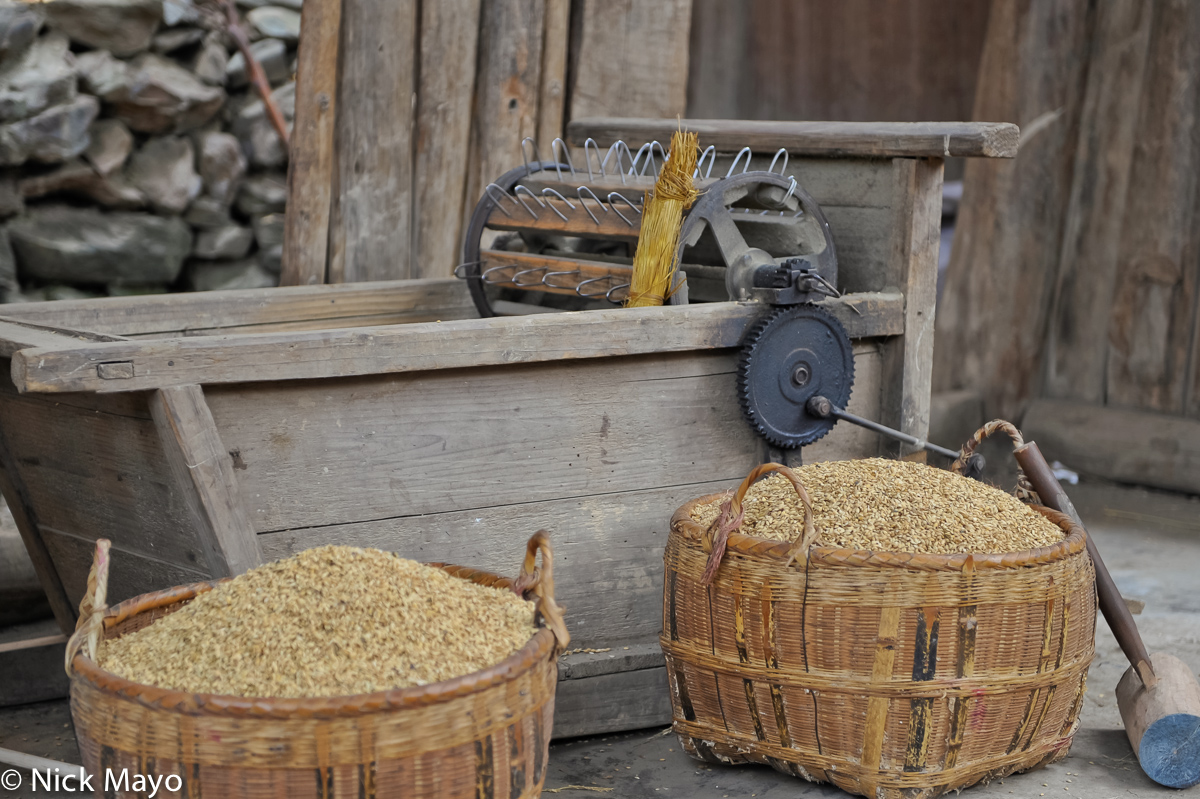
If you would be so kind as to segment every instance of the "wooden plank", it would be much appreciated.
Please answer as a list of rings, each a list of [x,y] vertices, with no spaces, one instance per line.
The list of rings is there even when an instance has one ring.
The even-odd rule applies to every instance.
[[[233,335],[90,344],[63,349],[26,349],[12,355],[12,378],[19,390],[36,392],[127,391],[185,385],[314,378],[474,367],[733,347],[738,346],[745,328],[765,310],[756,304],[716,303],[708,304],[498,318],[278,334]],[[898,294],[866,294],[823,301],[822,305],[842,321],[852,339],[901,333],[904,298]],[[96,374],[97,363],[132,362],[135,376],[122,380],[104,380]]]
[[[917,438],[924,439],[928,436],[931,380],[940,231],[943,163],[941,158],[927,159],[895,159],[896,174],[892,253],[892,275],[906,297],[904,332],[902,336],[890,340],[885,347],[883,423]],[[919,452],[915,448],[902,444],[897,450],[903,456]],[[884,451],[896,451],[898,446],[888,441]]]
[[[413,209],[413,96],[418,87],[414,54],[418,43],[418,0],[391,0],[381,3],[364,0],[342,0],[342,10],[335,161],[327,281],[333,283],[405,278],[410,275]]]
[[[632,264],[609,263],[602,261],[577,260],[573,258],[491,250],[481,250],[480,255],[480,267],[483,274],[493,270],[487,279],[494,284],[510,286],[535,284],[538,291],[576,296],[576,286],[583,280],[601,280],[583,289],[603,298],[606,292],[624,283],[629,283],[632,273]],[[532,271],[530,275],[521,275],[527,271]],[[614,300],[621,295],[614,294]]]
[[[55,347],[71,342],[77,343],[88,339],[70,336],[55,332],[43,326],[33,326],[21,324],[16,321],[0,321],[0,357],[9,357],[15,352],[21,349],[43,347]]]
[[[45,325],[70,325],[129,337],[203,335],[227,331],[262,332],[302,325],[302,329],[357,326],[359,320],[385,317],[394,321],[424,321],[477,315],[464,282],[456,279],[418,280],[185,293],[162,295],[62,301],[5,306],[5,314],[18,321],[37,321]],[[0,338],[16,349],[53,346],[56,339],[36,330],[0,325]]]
[[[209,574],[215,577],[235,576],[263,562],[257,540],[244,506],[231,455],[223,446],[200,385],[188,385],[155,391],[150,400],[150,410],[178,491],[183,496],[194,531],[206,557]]]
[[[108,590],[108,604],[112,605],[143,593],[210,579],[207,572],[189,568],[177,562],[157,558],[129,550],[113,543]],[[61,574],[69,599],[77,605],[85,592],[95,547],[95,538],[88,535],[75,535],[43,526],[41,532],[56,566]]]
[[[520,198],[527,204],[528,209],[505,204],[504,208],[507,214],[495,209],[488,219],[488,227],[497,230],[523,230],[572,235],[585,234],[590,237],[636,241],[640,231],[641,216],[618,202],[617,209],[628,219],[629,225],[605,202],[598,204],[590,200],[569,199],[565,202],[550,197],[543,200],[545,208],[524,195]],[[572,193],[564,195],[569,198],[576,195],[569,189]],[[599,194],[603,199],[606,194]]]
[[[479,27],[480,0],[446,0],[421,3],[419,89],[417,93],[411,275],[415,277],[447,277],[459,261],[465,196],[464,170],[468,158]]]
[[[488,0],[482,4],[479,25],[478,55],[464,201],[462,212],[464,219],[468,219],[487,184],[521,163],[521,142],[526,137],[535,137],[538,133],[538,112],[544,27],[545,0]],[[541,158],[549,158],[550,142],[542,142],[540,149]]]
[[[329,384],[266,384],[211,389],[205,392],[224,443],[239,452],[244,469],[238,475],[252,522],[259,533],[459,511],[497,509],[520,503],[548,502],[715,480],[741,480],[760,455],[736,398],[735,352],[663,355],[365,378]],[[879,411],[880,359],[873,344],[860,345],[855,361],[861,390],[852,396],[851,407],[866,413]],[[855,435],[849,426],[831,433],[827,457],[835,453],[875,452],[875,437]],[[546,399],[566,390],[570,386],[572,401],[548,408]],[[461,475],[463,460],[470,460],[475,478],[465,483]],[[704,437],[680,437],[680,430],[705,430]],[[544,520],[548,529],[558,529],[562,518]]]
[[[603,648],[656,637],[661,626],[662,556],[671,512],[688,500],[734,487],[754,463],[751,447],[722,469],[707,469],[705,476],[720,472],[721,479],[693,483],[691,473],[677,477],[682,484],[548,501],[519,501],[487,507],[421,514],[404,507],[399,517],[270,532],[259,536],[266,559],[284,558],[304,549],[332,543],[379,548],[423,562],[449,561],[512,576],[517,571],[523,545],[531,530],[548,529],[554,549],[557,599],[567,610],[572,646]],[[467,488],[469,484],[460,477],[447,490]],[[510,466],[511,478],[523,485],[528,482]],[[321,481],[316,493],[324,497],[327,481]]]
[[[540,81],[537,140],[546,146],[555,139],[564,136],[566,90],[567,86],[567,54],[570,35],[570,0],[545,0],[544,17],[544,29]]]
[[[1095,6],[1085,6],[1071,0],[1051,0],[1032,4],[994,2],[981,64],[974,117],[978,119],[1009,119],[1021,121],[1024,132],[1018,157],[1010,161],[968,160],[964,182],[968,189],[959,210],[954,242],[939,303],[933,380],[935,391],[973,389],[985,397],[988,417],[1018,418],[1026,402],[1040,392],[1041,356],[1059,257],[1087,71]]]
[[[1140,107],[1154,5],[1134,0],[1118,0],[1098,6],[1095,51],[1089,66],[1069,202],[1066,217],[1053,306],[1046,342],[1044,394],[1051,397],[1075,399],[1087,403],[1103,403],[1108,355],[1108,327],[1118,269],[1118,255],[1138,119],[1130,109]]]
[[[558,681],[588,678],[603,675],[656,667],[664,665],[664,657],[657,635],[645,640],[622,638],[621,645],[604,647],[592,647],[595,651],[578,652],[573,650],[560,655],[558,662]]]
[[[883,159],[853,158],[836,159],[789,156],[785,165],[781,160],[774,165],[774,171],[796,177],[800,187],[806,191],[824,208],[832,206],[887,208],[892,200],[892,162]],[[568,198],[575,198],[578,185],[588,185],[602,199],[615,190],[639,207],[643,201],[644,190],[654,185],[649,177],[627,175],[624,181],[614,172],[612,162],[608,165],[605,175],[601,175],[592,153],[592,174],[588,175],[587,169],[580,159],[574,174],[565,169],[560,177],[554,169],[536,172],[520,181],[536,193],[547,187],[553,188]],[[732,167],[733,155],[720,157],[707,178],[701,177],[694,182],[698,190],[704,190],[726,175]],[[748,164],[745,156],[740,160],[737,171],[768,171],[775,151],[760,151],[758,155],[752,154]],[[529,214],[506,203],[517,219]],[[589,200],[588,205],[595,211],[594,205]],[[706,160],[704,173],[709,173]],[[621,203],[622,211],[629,213]]]
[[[578,45],[572,52],[574,68],[570,102],[570,116],[573,121],[588,117],[607,117],[618,113],[670,119],[669,130],[675,130],[675,118],[685,111],[689,53],[688,45],[692,0],[582,0]],[[580,147],[589,135],[601,140],[593,133],[576,134],[578,122],[572,121],[568,126],[573,144]],[[671,135],[667,133],[643,139],[656,138],[667,143]]]
[[[1060,400],[1034,400],[1021,423],[1027,440],[1036,440],[1047,459],[1058,460],[1083,473],[1114,480],[1200,494],[1200,420],[1143,411],[1101,407]]]
[[[281,280],[282,286],[317,284],[325,282],[334,169],[334,136],[338,105],[338,55],[342,10],[342,0],[314,0],[303,7],[301,23],[302,33],[298,55],[296,104],[289,156],[288,183],[288,213],[285,219]]]
[[[666,669],[661,667],[631,671],[562,682],[558,684],[555,699],[554,739],[670,725],[672,716]]]
[[[0,425],[4,432],[5,451],[11,454],[11,474],[15,474],[28,501],[30,529],[53,528],[70,534],[107,538],[127,550],[201,569],[205,560],[182,499],[173,481],[143,395],[67,396],[63,400],[93,399],[91,408],[43,397],[17,396],[10,385],[0,395]],[[141,417],[123,413],[130,398],[142,405]]]
[[[833,4],[815,0],[758,0],[752,3],[730,3],[725,0],[696,0],[693,7],[688,112],[695,117],[733,119],[897,121],[969,120],[978,65],[986,28],[989,3],[962,3],[957,0],[909,0],[903,3],[880,4],[871,0],[846,0]]]
[[[826,206],[822,209],[829,223],[838,257],[839,288],[847,292],[876,292],[897,288],[892,257],[893,238],[897,233],[893,226],[897,218],[892,208],[873,208]]]
[[[1007,123],[965,122],[820,122],[684,119],[681,124],[688,130],[697,132],[705,146],[713,145],[721,152],[735,152],[746,145],[755,150],[771,151],[783,147],[793,154],[832,157],[855,156],[882,157],[967,157],[1012,158],[1016,157],[1019,134],[1018,126]],[[634,142],[668,139],[679,123],[671,118],[611,118],[578,116],[567,125],[570,142],[578,147],[590,136],[604,147],[619,139]]]
[[[1124,212],[1116,283],[1109,325],[1106,398],[1108,404],[1149,409],[1169,413],[1182,413],[1197,284],[1200,273],[1200,238],[1195,231],[1200,154],[1196,138],[1199,104],[1192,75],[1200,74],[1200,5],[1184,0],[1164,0],[1156,5],[1138,124],[1138,143],[1134,152]]]

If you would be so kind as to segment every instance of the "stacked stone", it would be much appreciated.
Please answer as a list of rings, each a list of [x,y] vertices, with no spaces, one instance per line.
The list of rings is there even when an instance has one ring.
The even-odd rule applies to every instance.
[[[0,0],[0,221],[0,299],[6,302],[91,296],[273,286],[278,283],[282,246],[287,154],[247,76],[246,63],[229,36],[204,24],[210,19],[188,0],[49,0],[41,4]],[[290,126],[294,109],[295,51],[299,36],[301,0],[238,0],[253,49],[273,88],[272,95]]]

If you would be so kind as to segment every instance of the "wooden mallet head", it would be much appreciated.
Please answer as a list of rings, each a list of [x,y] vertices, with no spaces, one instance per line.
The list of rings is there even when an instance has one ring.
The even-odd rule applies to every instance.
[[[1132,666],[1126,671],[1116,689],[1117,702],[1128,737],[1143,769],[1148,776],[1164,786],[1183,789],[1200,783],[1200,684],[1190,668],[1178,658],[1165,653],[1154,653],[1151,658],[1157,683],[1148,689]]]

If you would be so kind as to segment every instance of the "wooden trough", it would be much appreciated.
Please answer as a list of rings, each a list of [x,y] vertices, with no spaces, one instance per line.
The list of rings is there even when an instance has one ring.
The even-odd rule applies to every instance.
[[[769,451],[744,420],[735,395],[735,358],[744,329],[768,309],[748,302],[478,319],[460,280],[420,280],[56,302],[3,308],[0,355],[12,364],[0,379],[0,483],[64,631],[72,627],[95,538],[110,538],[117,550],[108,592],[112,602],[172,585],[225,576],[315,545],[337,543],[379,547],[424,561],[450,561],[498,571],[533,530],[545,527],[556,542],[559,593],[576,647],[596,650],[563,657],[555,734],[566,736],[668,723],[670,710],[659,645],[662,554],[672,510],[687,500],[735,485],[754,464],[785,455]],[[855,340],[856,380],[850,409],[923,438],[927,427],[944,155],[1014,156],[1016,128],[1000,125],[760,123],[746,143],[747,123],[684,122],[721,150],[749,143],[761,152],[787,146],[793,156],[790,170],[825,210],[838,248],[844,298],[825,302]],[[789,462],[868,456],[891,450],[871,433],[844,424],[816,444],[786,455]],[[676,121],[593,120],[571,123],[572,142],[667,139]]]

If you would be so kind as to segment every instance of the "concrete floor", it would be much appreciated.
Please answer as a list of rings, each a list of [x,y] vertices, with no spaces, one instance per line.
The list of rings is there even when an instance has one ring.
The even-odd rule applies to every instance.
[[[1086,482],[1069,490],[1125,597],[1143,600],[1146,608],[1137,620],[1150,651],[1169,651],[1200,671],[1200,498]],[[668,729],[646,731],[559,742],[552,746],[546,789],[565,796],[676,797],[683,799],[723,799],[727,797],[845,797],[837,788],[806,783],[759,766],[710,767],[687,758]],[[1142,774],[1126,739],[1112,692],[1127,663],[1102,619],[1098,624],[1096,657],[1090,672],[1081,727],[1069,757],[1052,767],[970,789],[969,796],[981,799],[1032,799],[1065,796],[1105,799],[1171,796],[1200,798],[1200,786],[1181,792],[1159,787]],[[79,762],[66,700],[0,710],[0,746],[72,763]],[[47,796],[22,792],[6,792],[0,787],[0,796]]]

